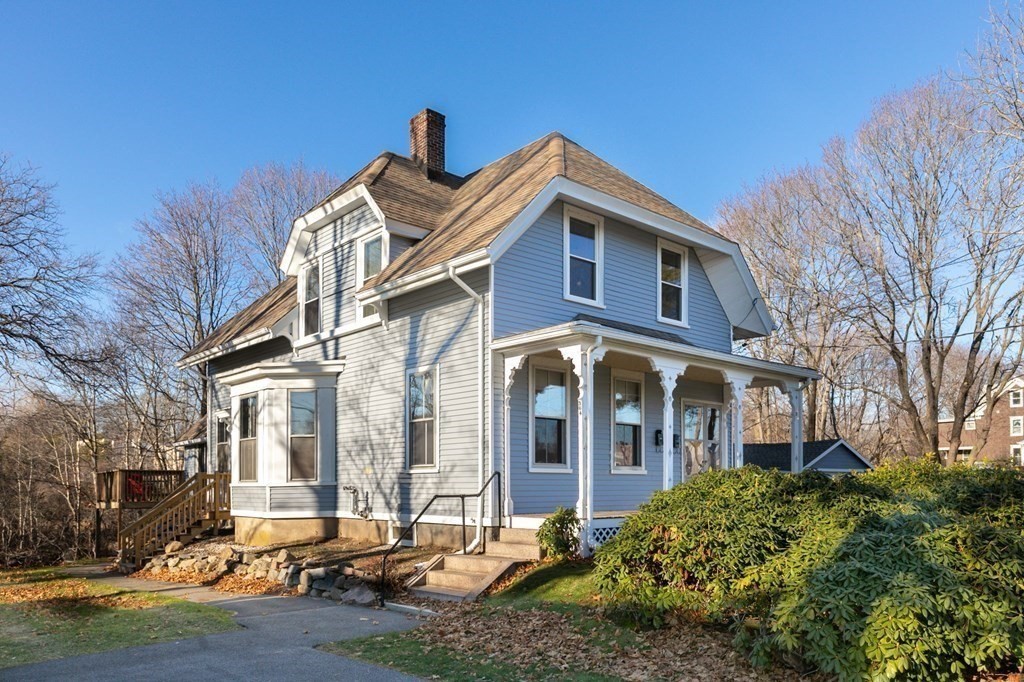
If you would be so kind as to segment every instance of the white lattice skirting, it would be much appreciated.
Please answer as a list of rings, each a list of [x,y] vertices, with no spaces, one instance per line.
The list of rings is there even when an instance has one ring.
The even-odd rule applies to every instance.
[[[620,519],[615,519],[610,521],[602,520],[595,520],[590,531],[590,543],[592,547],[598,547],[613,538],[618,534],[622,520]]]

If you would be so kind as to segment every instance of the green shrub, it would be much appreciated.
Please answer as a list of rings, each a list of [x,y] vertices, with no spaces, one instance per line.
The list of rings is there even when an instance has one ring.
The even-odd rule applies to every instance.
[[[975,672],[1016,670],[1024,660],[1024,475],[1007,469],[944,468],[926,462],[886,467],[863,475],[830,479],[812,472],[794,475],[752,468],[703,474],[692,481],[655,495],[596,555],[597,584],[610,603],[633,618],[653,625],[693,615],[734,624],[738,641],[758,663],[794,658],[845,680],[886,679],[959,680]]]
[[[579,536],[582,525],[574,508],[558,507],[554,513],[543,521],[536,535],[539,543],[549,556],[556,559],[573,559],[578,557],[580,552],[580,543]]]

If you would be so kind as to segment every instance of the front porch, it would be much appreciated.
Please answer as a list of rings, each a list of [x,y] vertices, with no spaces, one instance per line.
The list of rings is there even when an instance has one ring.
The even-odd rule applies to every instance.
[[[777,389],[789,394],[792,410],[792,465],[798,472],[802,464],[803,386],[818,376],[814,371],[693,347],[657,330],[627,329],[590,321],[576,322],[496,340],[494,347],[502,354],[503,370],[501,427],[505,525],[514,528],[537,528],[558,506],[575,508],[583,524],[581,542],[587,552],[613,536],[619,525],[657,490],[667,489],[704,471],[743,466],[742,409],[746,389]]]

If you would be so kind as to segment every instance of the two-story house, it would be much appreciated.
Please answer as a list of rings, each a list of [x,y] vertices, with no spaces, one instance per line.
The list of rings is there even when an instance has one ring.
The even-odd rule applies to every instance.
[[[428,109],[411,119],[411,157],[383,152],[295,223],[283,261],[286,281],[221,327],[182,360],[183,366],[205,367],[210,385],[206,471],[231,471],[231,508],[240,542],[263,542],[318,535],[387,539],[412,520],[435,494],[484,494],[466,501],[474,547],[488,528],[535,528],[559,506],[575,507],[584,523],[583,540],[591,548],[614,534],[623,517],[656,492],[707,469],[742,465],[742,401],[745,390],[767,387],[788,392],[793,408],[792,470],[802,469],[802,386],[818,376],[814,370],[757,360],[733,352],[734,341],[770,334],[774,326],[738,245],[559,133],[552,133],[464,177],[445,171],[445,117]],[[418,543],[460,544],[462,511],[458,499],[433,504],[414,531]]]
[[[957,455],[957,461],[968,461],[978,444],[977,434],[978,422],[984,419],[989,419],[987,436],[985,442],[977,453],[976,461],[1008,463],[1018,466],[1024,466],[1024,377],[1018,377],[1011,380],[997,400],[993,402],[991,414],[987,415],[986,405],[982,404],[965,420]],[[939,419],[939,453],[944,456],[948,453],[952,419]]]

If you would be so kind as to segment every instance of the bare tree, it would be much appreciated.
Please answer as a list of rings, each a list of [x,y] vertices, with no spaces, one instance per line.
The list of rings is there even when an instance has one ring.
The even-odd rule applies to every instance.
[[[284,275],[279,268],[294,219],[307,211],[339,184],[339,180],[325,170],[308,168],[300,161],[288,166],[276,162],[248,169],[242,175],[232,193],[232,225],[239,237],[249,268],[253,286],[261,293],[280,283]]]
[[[860,286],[844,308],[870,343],[884,350],[892,363],[898,407],[906,419],[910,442],[917,453],[937,452],[940,409],[945,394],[952,419],[948,463],[955,460],[965,418],[977,405],[972,398],[979,384],[998,394],[1021,361],[1020,315],[1024,294],[1018,269],[1024,256],[1024,240],[1020,225],[1024,178],[1014,139],[980,134],[987,113],[974,105],[968,91],[937,79],[882,100],[851,142],[836,140],[825,148],[824,163],[832,211],[830,225]],[[965,351],[955,373],[946,361],[962,345]]]
[[[69,370],[79,360],[69,348],[69,329],[77,325],[87,307],[85,302],[96,283],[94,261],[90,256],[71,256],[64,244],[64,233],[57,223],[59,212],[52,195],[53,186],[41,182],[31,166],[17,167],[8,156],[0,154],[0,362],[9,374],[26,367],[26,361],[42,360]]]

